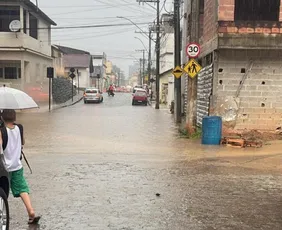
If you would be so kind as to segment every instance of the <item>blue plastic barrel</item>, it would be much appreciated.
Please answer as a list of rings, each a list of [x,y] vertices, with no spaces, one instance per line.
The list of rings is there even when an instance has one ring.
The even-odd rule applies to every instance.
[[[208,117],[204,117],[202,123],[202,144],[207,145],[220,145],[221,140],[222,136],[222,118],[218,116],[206,116]]]

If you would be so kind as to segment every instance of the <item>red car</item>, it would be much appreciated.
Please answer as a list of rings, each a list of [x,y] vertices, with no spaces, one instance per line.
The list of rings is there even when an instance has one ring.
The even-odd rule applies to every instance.
[[[137,91],[133,94],[132,105],[142,104],[147,106],[148,102],[147,97],[147,93],[144,91]]]

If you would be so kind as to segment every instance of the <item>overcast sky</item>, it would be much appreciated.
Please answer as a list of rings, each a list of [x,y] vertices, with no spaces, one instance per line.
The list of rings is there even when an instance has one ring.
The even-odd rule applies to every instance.
[[[140,4],[134,0],[61,0],[57,1],[51,0],[38,0],[39,6],[44,12],[60,26],[71,26],[107,24],[130,23],[124,19],[117,18],[117,16],[127,17],[136,23],[144,23],[143,25],[139,25],[144,31],[148,31],[148,25],[144,24],[154,21],[156,17],[156,10],[145,4]],[[142,55],[134,50],[144,49],[142,43],[133,37],[139,37],[148,48],[148,40],[140,34],[134,32],[140,30],[133,25],[127,26],[123,26],[98,28],[53,30],[52,33],[52,40],[53,44],[57,44],[85,50],[95,54],[105,52],[109,60],[118,66],[128,75],[128,66],[142,56]],[[171,10],[171,0],[166,0],[165,9]],[[163,3],[165,1],[161,0],[161,7],[164,11]],[[156,7],[152,3],[151,6]]]

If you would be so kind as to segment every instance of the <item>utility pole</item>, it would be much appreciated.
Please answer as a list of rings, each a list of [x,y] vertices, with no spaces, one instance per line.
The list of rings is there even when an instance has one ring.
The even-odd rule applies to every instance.
[[[175,51],[174,49],[175,56],[174,60],[175,64],[175,67],[180,66],[181,66],[181,50],[180,43],[181,45],[180,28],[180,0],[174,0],[174,29],[175,47]],[[174,106],[175,122],[180,124],[181,120],[181,78],[175,78],[174,81],[174,99],[175,101]]]
[[[140,70],[139,81],[139,85],[142,85],[142,58],[140,58]]]
[[[147,66],[148,74],[148,85],[152,84],[151,83],[150,81],[152,77],[150,76],[152,75],[151,71],[152,59],[151,61],[152,54],[151,56],[152,52],[152,48],[151,50],[152,45],[151,45],[153,40],[154,44],[155,42],[152,37],[152,34],[153,30],[151,26],[149,26],[149,32],[137,31],[134,32],[137,33],[144,34],[145,32],[146,36],[148,33],[149,39],[149,43],[148,58],[148,68]]]
[[[157,5],[156,9],[157,11],[157,17],[156,22],[157,20],[156,31],[156,100],[155,109],[159,109],[159,104],[160,100],[159,96],[160,90],[160,0],[136,0],[137,2],[142,3],[156,3]]]
[[[150,27],[149,29],[149,45],[148,60],[148,85],[150,85],[151,75],[151,45],[152,35],[152,31]]]
[[[160,0],[156,0],[157,2],[157,22],[156,45],[156,62],[157,60],[156,67],[156,102],[155,109],[159,109],[160,95],[159,96],[160,92]]]
[[[143,50],[143,73],[142,86],[144,84],[145,78],[145,50]]]
[[[188,96],[187,115],[187,119],[188,125],[192,127],[196,127],[196,113],[197,93],[197,78],[192,78],[188,77]],[[190,37],[191,41],[189,42],[199,42],[199,1],[192,1],[191,10],[191,14],[192,18],[191,23]]]
[[[143,85],[145,77],[145,50],[144,49],[142,50],[136,50],[136,52],[142,52],[143,53],[142,66],[143,64],[142,68],[142,72],[143,72],[141,79],[141,85]]]

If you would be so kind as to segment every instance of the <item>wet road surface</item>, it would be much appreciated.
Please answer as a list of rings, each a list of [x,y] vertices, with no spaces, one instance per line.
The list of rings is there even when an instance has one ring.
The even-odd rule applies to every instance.
[[[50,113],[25,113],[19,115],[19,121],[25,125],[26,139],[25,151],[33,168],[34,174],[30,175],[26,166],[25,171],[32,192],[31,196],[36,209],[42,216],[41,227],[29,228],[26,223],[27,219],[23,205],[20,200],[10,197],[12,230],[31,229],[73,230],[81,229],[118,230],[145,229],[152,230],[249,229],[282,229],[282,204],[281,200],[282,178],[280,172],[275,171],[244,167],[240,164],[232,164],[232,159],[217,158],[218,147],[202,147],[198,144],[185,139],[178,138],[171,114],[164,110],[157,111],[148,106],[131,106],[130,94],[117,94],[115,98],[109,98],[105,95],[104,104],[79,104]]]

